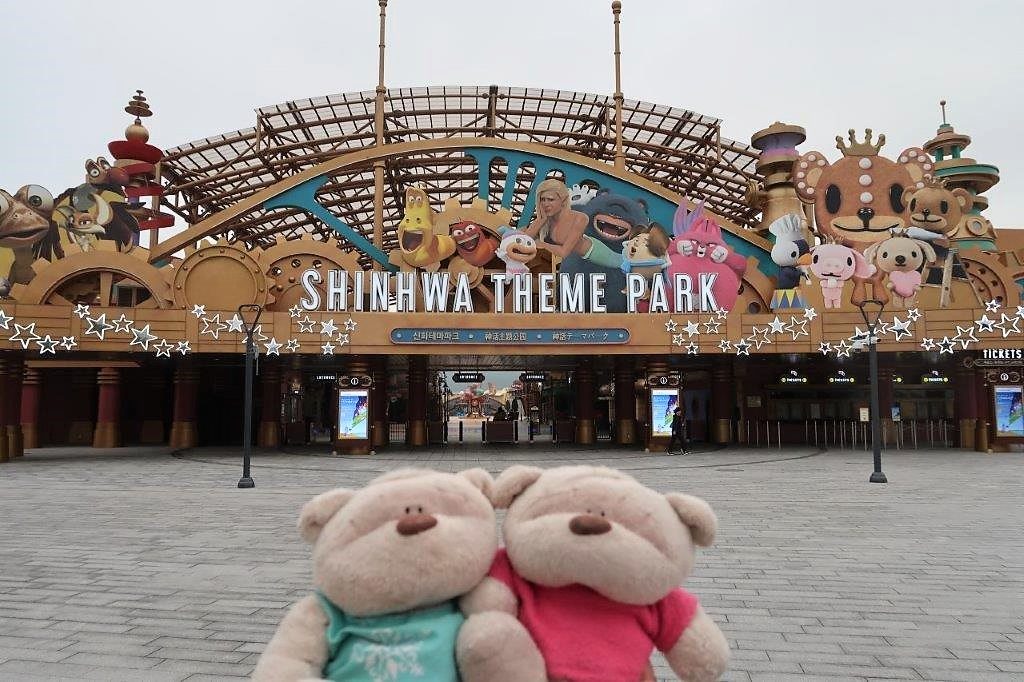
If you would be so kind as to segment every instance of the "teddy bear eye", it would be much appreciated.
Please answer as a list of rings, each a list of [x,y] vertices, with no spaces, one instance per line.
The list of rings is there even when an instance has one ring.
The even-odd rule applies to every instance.
[[[883,251],[882,256],[884,258],[888,258],[888,254],[887,251]]]
[[[905,188],[898,184],[894,184],[890,187],[889,200],[890,198],[890,203],[894,212],[898,214],[903,212],[906,208],[902,201],[902,196]]]
[[[791,258],[796,258],[798,254],[797,253],[796,251],[792,251],[791,254]]]
[[[812,259],[812,262],[816,264],[819,260],[819,256],[816,254],[815,254]]]
[[[842,200],[840,189],[834,184],[830,184],[826,190],[825,197],[825,201],[826,209],[832,214],[838,213],[840,209]]]
[[[940,202],[940,209],[943,214],[947,213],[949,209],[949,205],[947,201],[944,200]]]
[[[852,257],[848,257],[847,260],[847,266],[851,266],[853,265],[853,261]]]
[[[411,507],[406,507],[405,509],[405,513],[408,514],[411,512]]]
[[[912,212],[916,211],[916,198],[912,198],[910,204],[910,209]]]
[[[916,251],[912,251],[911,253],[911,257],[913,258],[917,258],[917,253]]]

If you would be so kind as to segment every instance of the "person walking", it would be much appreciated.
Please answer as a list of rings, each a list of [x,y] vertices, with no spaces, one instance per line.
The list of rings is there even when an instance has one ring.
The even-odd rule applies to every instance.
[[[681,407],[678,406],[674,409],[671,424],[671,436],[667,448],[667,454],[689,455],[688,445],[686,435],[686,428],[685,421]],[[679,449],[673,453],[673,444],[678,444]]]

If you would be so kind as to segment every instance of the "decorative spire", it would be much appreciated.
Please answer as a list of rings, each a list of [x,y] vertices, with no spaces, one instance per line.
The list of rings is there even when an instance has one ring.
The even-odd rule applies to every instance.
[[[940,106],[942,114],[942,125],[948,125],[946,117],[946,112],[945,108],[946,104],[946,100],[940,100]]]
[[[136,117],[134,123],[128,126],[125,131],[125,136],[127,140],[145,143],[149,140],[149,132],[141,122],[141,117],[148,117],[154,115],[144,96],[142,90],[136,90],[137,94],[133,96],[124,110],[131,115]]]
[[[850,128],[848,132],[850,143],[848,146],[841,136],[836,136],[837,147],[846,157],[853,156],[876,156],[885,142],[885,134],[879,135],[877,144],[872,144],[872,129],[869,128],[865,130],[865,138],[864,142],[857,142],[855,136],[855,130]]]

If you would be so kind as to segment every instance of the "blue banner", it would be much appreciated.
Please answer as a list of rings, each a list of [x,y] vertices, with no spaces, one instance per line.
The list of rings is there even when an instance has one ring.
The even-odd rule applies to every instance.
[[[396,328],[391,333],[391,342],[398,344],[526,344],[530,345],[549,344],[589,345],[596,344],[623,344],[628,342],[630,337],[628,330],[622,328],[556,329],[529,329],[441,328]]]

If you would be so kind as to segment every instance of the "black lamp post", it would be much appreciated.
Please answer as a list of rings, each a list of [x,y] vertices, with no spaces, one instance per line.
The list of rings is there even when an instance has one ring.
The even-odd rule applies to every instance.
[[[238,315],[245,321],[243,311],[251,313],[255,312],[253,319],[245,324],[246,343],[245,360],[244,405],[243,464],[243,472],[238,484],[238,488],[254,488],[255,484],[250,474],[250,466],[252,443],[252,414],[253,392],[253,377],[255,354],[253,335],[262,311],[262,306],[255,304],[245,304],[238,307]]]
[[[881,468],[881,446],[877,356],[875,330],[884,308],[884,302],[873,299],[869,299],[857,304],[868,329],[868,334],[871,394],[871,427],[874,470],[870,477],[869,481],[875,483],[887,483],[887,479]],[[869,306],[874,309],[869,311]]]

